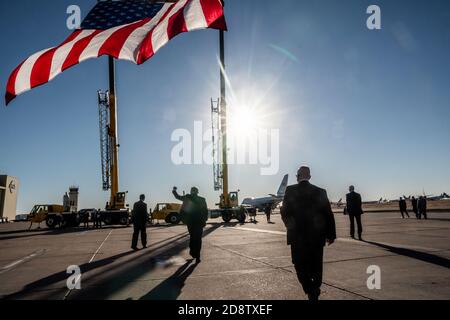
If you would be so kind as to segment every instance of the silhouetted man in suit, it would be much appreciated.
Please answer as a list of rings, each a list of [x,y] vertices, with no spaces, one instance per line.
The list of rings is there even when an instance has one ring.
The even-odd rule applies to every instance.
[[[420,196],[418,202],[418,210],[419,218],[420,220],[422,215],[423,215],[425,220],[426,218],[427,220],[427,202],[426,197],[422,196]]]
[[[416,218],[419,219],[418,208],[418,200],[413,196],[411,200],[412,204],[412,209],[415,214]]]
[[[406,215],[409,219],[409,215],[407,211],[407,207],[406,200],[404,198],[400,197],[399,204],[399,205],[400,210],[401,214],[403,220],[404,218],[405,213]]]
[[[134,230],[132,240],[132,244],[131,248],[134,250],[138,250],[137,245],[139,233],[141,237],[141,241],[143,248],[147,248],[147,242],[146,225],[148,217],[147,205],[144,201],[146,196],[142,194],[140,197],[140,201],[136,202],[133,207],[132,215],[132,219]]]
[[[349,187],[349,192],[346,196],[346,211],[349,216],[350,220],[350,236],[355,239],[355,219],[357,223],[358,232],[358,236],[359,240],[362,240],[362,233],[363,229],[362,227],[361,216],[363,213],[362,206],[362,202],[360,194],[354,191],[354,187],[353,185]]]
[[[264,209],[264,211],[266,215],[267,223],[271,223],[271,218],[272,206],[270,205],[266,205]]]
[[[292,261],[295,267],[298,279],[302,286],[304,291],[310,300],[318,300],[320,293],[320,288],[322,283],[323,263],[323,247],[327,241],[330,246],[336,238],[335,222],[330,203],[325,190],[311,184],[309,181],[311,177],[309,168],[303,166],[298,170],[297,177],[298,184],[287,187],[283,201],[283,206],[281,210],[282,219],[287,229],[287,242],[291,247]]]
[[[190,255],[195,259],[197,264],[201,262],[200,256],[202,244],[203,229],[206,225],[206,222],[208,218],[208,211],[205,198],[198,196],[199,190],[195,187],[191,187],[191,193],[187,195],[181,196],[177,193],[177,189],[175,186],[172,192],[176,199],[183,201],[180,213],[182,220],[187,226],[190,237],[190,241],[189,245],[190,249]]]

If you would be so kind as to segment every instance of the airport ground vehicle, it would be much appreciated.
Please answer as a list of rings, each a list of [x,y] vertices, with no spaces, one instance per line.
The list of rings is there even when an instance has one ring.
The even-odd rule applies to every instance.
[[[158,203],[153,211],[150,216],[151,217],[151,221],[156,220],[163,220],[168,223],[173,224],[175,225],[180,223],[181,219],[180,214],[181,206],[180,204],[170,203]]]
[[[99,212],[100,214],[101,220],[104,224],[109,225],[119,224],[129,226],[131,217],[128,207],[125,203],[126,192],[117,192],[112,198],[112,203],[110,202],[107,204],[105,210]]]
[[[32,223],[40,223],[45,221],[47,226],[50,228],[55,228],[56,226],[65,227],[75,227],[79,225],[80,221],[79,216],[77,212],[64,212],[64,206],[60,205],[52,204],[46,204],[44,205],[35,205],[28,216],[28,220]]]
[[[14,222],[16,222],[27,221],[28,219],[28,214],[19,214],[15,216],[15,218]]]
[[[242,206],[239,206],[239,202],[238,191],[232,191],[234,192],[229,192],[227,197],[223,197],[223,193],[220,197],[220,202],[218,203],[219,209],[215,211],[221,212],[220,214],[224,222],[229,222],[233,219],[237,219],[241,223],[245,222],[246,218],[246,208]]]

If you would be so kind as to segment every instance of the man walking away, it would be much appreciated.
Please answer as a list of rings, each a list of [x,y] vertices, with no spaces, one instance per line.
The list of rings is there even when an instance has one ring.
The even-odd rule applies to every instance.
[[[411,200],[412,204],[412,209],[417,219],[419,219],[418,208],[418,200],[413,196]]]
[[[418,206],[419,218],[420,220],[422,215],[423,215],[424,219],[427,219],[427,202],[426,197],[422,196],[421,195],[418,202]]]
[[[281,211],[282,219],[287,229],[287,242],[291,247],[292,261],[295,267],[298,279],[302,286],[304,291],[308,296],[309,300],[318,300],[320,293],[320,288],[322,283],[323,263],[323,247],[327,241],[330,246],[336,238],[336,232],[334,216],[332,212],[330,203],[325,190],[311,184],[309,181],[311,177],[309,167],[302,166],[297,173],[297,178],[298,184],[287,187],[285,194]]]
[[[201,262],[200,258],[202,243],[203,229],[206,225],[206,222],[208,218],[208,211],[205,198],[198,196],[199,191],[197,187],[192,187],[190,194],[181,196],[177,193],[177,189],[175,186],[172,191],[175,198],[183,202],[180,213],[183,221],[187,226],[190,237],[190,241],[189,245],[190,249],[190,255],[195,259],[197,264]]]
[[[360,194],[355,192],[354,186],[353,185],[349,187],[349,192],[346,196],[346,211],[349,216],[350,220],[350,235],[354,240],[355,236],[355,219],[357,223],[358,232],[358,236],[359,240],[362,240],[362,233],[363,229],[362,227],[361,216],[363,213],[362,206],[362,202]]]
[[[405,213],[406,215],[409,219],[409,215],[407,211],[407,207],[406,200],[404,198],[400,197],[399,204],[399,205],[400,210],[401,214],[403,220],[404,218]]]
[[[144,201],[146,196],[142,194],[140,197],[140,201],[136,202],[133,207],[132,216],[132,220],[134,229],[131,248],[136,251],[138,250],[137,245],[139,233],[141,237],[141,241],[143,248],[147,248],[147,242],[146,225],[148,217],[147,205]]]

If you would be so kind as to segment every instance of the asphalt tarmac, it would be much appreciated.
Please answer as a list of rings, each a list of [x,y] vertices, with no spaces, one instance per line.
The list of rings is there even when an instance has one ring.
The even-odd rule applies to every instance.
[[[285,229],[278,213],[274,214],[270,225],[263,214],[257,216],[258,223],[224,223],[219,219],[209,220],[203,236],[202,262],[196,266],[190,259],[187,248],[188,236],[185,225],[172,226],[164,224],[148,227],[149,248],[133,252],[130,248],[132,228],[120,227],[106,227],[99,229],[35,230],[27,231],[28,223],[13,223],[0,225],[0,299],[106,299],[131,300],[146,299],[156,300],[187,299],[232,299],[302,300],[306,298],[297,280],[290,256],[290,250],[286,243]],[[348,218],[340,213],[336,213],[338,241],[325,249],[324,278],[321,299],[333,300],[378,299],[450,299],[450,212],[431,212],[429,220],[401,219],[400,213],[378,212],[363,215],[364,241],[353,240],[348,235],[349,223]],[[81,270],[80,289],[66,285],[76,283],[67,272],[69,265]],[[379,289],[367,286],[368,278],[373,276],[373,268],[379,268]]]

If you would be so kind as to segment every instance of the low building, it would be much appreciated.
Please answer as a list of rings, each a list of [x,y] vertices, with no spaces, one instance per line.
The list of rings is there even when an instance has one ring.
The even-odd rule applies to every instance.
[[[18,178],[10,176],[4,175],[0,175],[0,219],[4,221],[5,220],[11,221],[15,219],[16,215],[17,205],[17,198],[19,186],[19,182]]]

